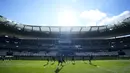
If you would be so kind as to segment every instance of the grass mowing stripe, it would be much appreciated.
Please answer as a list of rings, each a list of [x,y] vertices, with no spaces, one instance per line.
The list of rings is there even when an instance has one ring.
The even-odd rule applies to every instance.
[[[97,67],[100,69],[102,69],[108,71],[109,72],[116,73],[118,73],[114,71],[109,69],[104,68],[100,66]]]
[[[128,67],[124,67],[123,72],[124,73],[126,73],[126,71],[130,70],[130,66],[126,66]]]
[[[82,61],[76,61],[74,66],[72,63],[73,62],[68,61],[68,63],[64,64],[64,67],[58,72],[61,73],[130,73],[130,68],[129,70],[130,66],[129,68],[130,64],[130,61],[128,60],[129,61],[125,60],[124,61],[122,60],[96,60],[91,62],[94,64],[95,64],[95,66],[93,65],[87,64],[89,63],[85,63]],[[55,73],[55,71],[57,67],[58,63],[57,62],[52,65],[53,62],[51,62],[46,66],[43,65],[47,63],[47,61],[43,61],[37,60],[39,61],[27,60],[13,60],[11,61],[0,61],[0,73]],[[87,60],[86,62],[88,62]],[[123,70],[124,68],[124,72]]]

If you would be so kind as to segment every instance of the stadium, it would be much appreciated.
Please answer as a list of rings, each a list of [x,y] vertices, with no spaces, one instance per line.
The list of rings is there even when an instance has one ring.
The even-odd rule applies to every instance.
[[[2,15],[0,15],[0,73],[130,73],[130,15],[129,15],[118,23],[102,25],[86,26],[49,26],[31,25],[20,23],[14,21],[9,19]]]

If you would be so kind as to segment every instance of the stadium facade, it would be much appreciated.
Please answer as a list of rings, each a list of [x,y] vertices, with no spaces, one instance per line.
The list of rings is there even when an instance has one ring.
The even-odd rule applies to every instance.
[[[2,16],[0,16],[0,51],[1,49],[0,54],[1,58],[7,56],[12,56],[14,60],[15,59],[19,58],[22,59],[26,57],[29,59],[29,57],[39,57],[45,59],[42,57],[57,56],[63,55],[68,57],[75,56],[78,58],[76,59],[80,59],[80,56],[84,56],[86,57],[90,55],[98,56],[103,57],[118,57],[116,56],[122,55],[126,57],[126,58],[130,57],[130,53],[129,55],[130,49],[130,36],[129,38],[130,30],[130,18],[126,18],[126,19],[117,24],[106,25],[100,26],[70,26],[72,27],[64,26],[66,27],[60,26],[36,26],[18,23],[17,23],[6,18]],[[121,53],[120,55],[119,51],[121,51]],[[125,53],[122,54],[122,51],[123,52]]]

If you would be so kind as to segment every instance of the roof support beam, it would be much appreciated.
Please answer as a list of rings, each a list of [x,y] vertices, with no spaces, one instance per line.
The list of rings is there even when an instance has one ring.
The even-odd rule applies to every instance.
[[[41,33],[41,27],[39,25],[39,29]]]
[[[99,25],[97,30],[99,33],[99,30],[100,26]]]
[[[107,27],[106,25],[106,32],[108,28]]]
[[[24,31],[26,25],[24,25],[23,30]]]
[[[117,29],[117,25],[115,24],[114,25]]]
[[[92,25],[89,30],[90,32],[92,29]]]
[[[70,32],[71,33],[73,29],[73,27],[71,27]]]
[[[49,27],[50,32],[51,34],[51,27]]]
[[[32,32],[33,30],[33,25],[32,27]]]
[[[12,27],[17,27],[15,26],[19,24],[16,24]]]
[[[81,27],[79,33],[81,33],[83,27]]]
[[[59,32],[61,35],[61,27],[59,27]]]

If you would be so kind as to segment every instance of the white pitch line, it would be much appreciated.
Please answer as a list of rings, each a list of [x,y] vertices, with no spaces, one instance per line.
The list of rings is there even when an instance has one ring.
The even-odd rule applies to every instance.
[[[130,66],[128,66],[123,69],[123,73],[124,73],[128,70],[130,69]]]
[[[103,70],[108,71],[114,73],[118,73],[114,71],[109,69],[104,68],[100,66],[97,66],[98,68]]]

